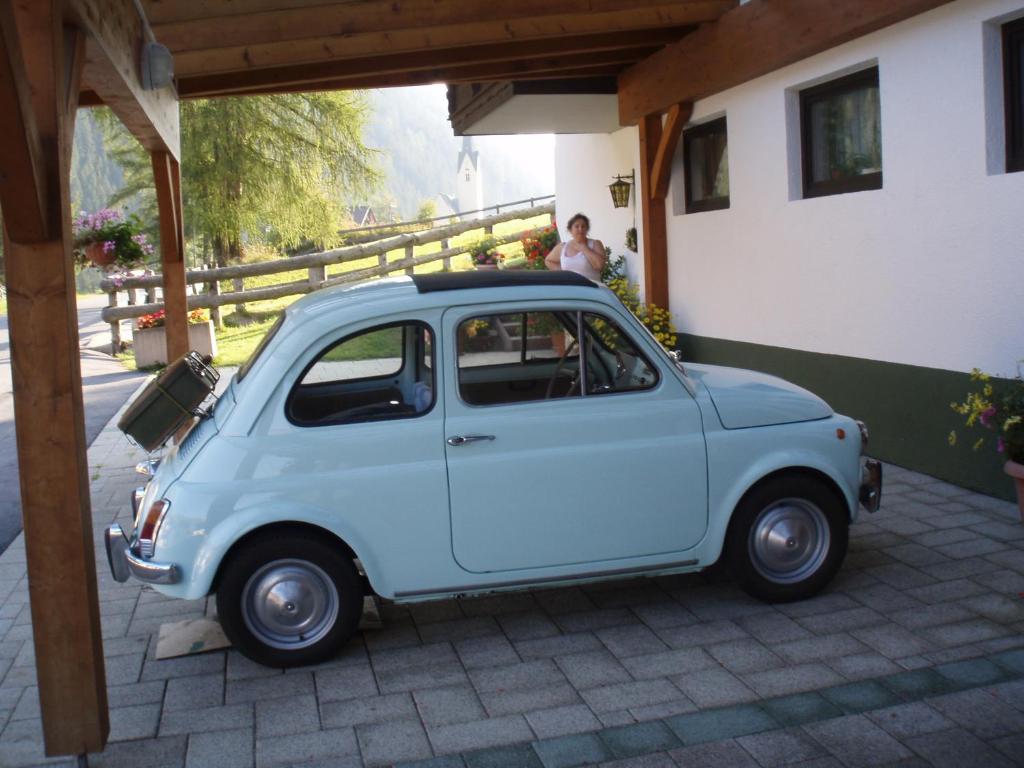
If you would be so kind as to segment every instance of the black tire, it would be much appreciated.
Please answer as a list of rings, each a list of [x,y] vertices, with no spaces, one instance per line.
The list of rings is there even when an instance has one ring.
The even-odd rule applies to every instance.
[[[310,533],[259,535],[243,543],[224,564],[216,594],[218,617],[227,637],[238,650],[250,659],[267,666],[283,668],[323,662],[335,656],[357,631],[362,612],[363,584],[350,557],[326,539]]]
[[[766,481],[749,492],[736,508],[726,537],[726,560],[731,573],[745,591],[756,598],[769,602],[787,602],[804,599],[815,594],[828,584],[838,571],[846,555],[848,543],[849,517],[844,500],[835,490],[823,481],[807,475],[782,475]]]

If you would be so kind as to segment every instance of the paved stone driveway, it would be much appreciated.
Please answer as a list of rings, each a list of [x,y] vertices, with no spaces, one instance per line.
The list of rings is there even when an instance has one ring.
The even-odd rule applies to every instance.
[[[854,526],[847,563],[829,592],[810,601],[775,607],[750,600],[730,583],[697,576],[625,581],[403,608],[384,605],[385,629],[368,632],[331,664],[283,673],[258,667],[231,650],[159,662],[153,658],[158,625],[207,612],[206,602],[169,601],[140,586],[113,583],[104,561],[98,565],[112,725],[107,751],[88,757],[92,766],[355,766],[424,761],[431,766],[542,766],[550,768],[624,760],[623,766],[860,766],[875,765],[1000,766],[1024,763],[1024,532],[1014,506],[889,466],[883,510]],[[20,536],[0,559],[0,766],[34,765],[43,761],[23,548]],[[110,425],[90,448],[97,553],[102,553],[101,530],[114,518],[124,519],[138,455]]]

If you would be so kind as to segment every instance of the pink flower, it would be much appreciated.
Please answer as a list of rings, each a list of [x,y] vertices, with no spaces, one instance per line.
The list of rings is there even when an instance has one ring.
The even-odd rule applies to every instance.
[[[979,418],[982,425],[989,428],[992,426],[991,419],[996,415],[997,411],[996,406],[990,406],[979,414]]]
[[[1005,453],[1005,442],[1000,436],[997,440],[997,453]]]
[[[113,241],[104,241],[102,247],[104,254],[109,254],[114,251],[116,247],[116,243]]]

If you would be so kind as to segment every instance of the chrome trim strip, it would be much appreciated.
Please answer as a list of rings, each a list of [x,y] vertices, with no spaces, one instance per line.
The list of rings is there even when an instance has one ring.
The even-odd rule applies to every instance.
[[[588,572],[584,574],[556,576],[532,579],[525,579],[491,583],[465,585],[442,589],[416,590],[395,592],[395,597],[407,597],[437,594],[447,594],[495,590],[507,587],[526,586],[557,582],[565,582],[610,576],[663,571],[696,565],[700,562],[696,559],[680,561],[651,567],[635,567]]]
[[[113,578],[118,582],[126,582],[131,575],[127,564],[126,556],[129,546],[129,542],[122,529],[117,523],[106,528],[104,539],[108,562]]]

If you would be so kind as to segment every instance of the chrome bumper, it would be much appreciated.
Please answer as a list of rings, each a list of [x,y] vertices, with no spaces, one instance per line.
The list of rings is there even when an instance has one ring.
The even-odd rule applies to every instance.
[[[146,583],[170,585],[178,583],[181,579],[181,571],[177,565],[156,563],[143,559],[131,550],[129,540],[120,525],[114,524],[105,530],[105,543],[109,565],[114,579],[119,582],[125,582],[132,576]]]
[[[882,481],[883,475],[881,463],[876,460],[866,459],[862,471],[862,480],[859,492],[859,502],[869,512],[873,513],[879,509],[882,495]]]

